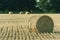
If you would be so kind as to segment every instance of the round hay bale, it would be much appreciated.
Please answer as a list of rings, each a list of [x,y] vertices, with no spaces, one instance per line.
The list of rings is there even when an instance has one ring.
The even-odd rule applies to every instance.
[[[37,21],[36,26],[39,33],[43,32],[41,33],[46,33],[49,32],[47,33],[53,32],[53,30],[54,24],[52,19],[48,16],[44,15],[45,16],[41,16]]]

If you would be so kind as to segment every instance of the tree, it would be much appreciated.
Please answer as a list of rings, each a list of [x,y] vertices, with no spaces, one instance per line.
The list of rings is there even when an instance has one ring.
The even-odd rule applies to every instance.
[[[42,10],[42,12],[46,13],[45,12],[52,12],[53,11],[53,12],[55,12],[52,10],[52,4],[51,4],[51,0],[41,0],[37,3],[38,8]],[[52,10],[52,11],[51,11]]]
[[[4,10],[15,11],[23,11],[28,10],[26,11],[33,10],[35,9],[35,4],[36,4],[35,0],[0,0],[0,10],[6,11]]]
[[[60,12],[60,0],[41,0],[38,2],[35,1],[37,0],[0,0],[0,11],[31,11],[31,10],[35,12],[38,11],[44,13],[42,12],[46,13],[44,12],[50,12],[48,13],[53,12]]]
[[[51,0],[52,7],[56,10],[57,13],[60,13],[60,0]]]

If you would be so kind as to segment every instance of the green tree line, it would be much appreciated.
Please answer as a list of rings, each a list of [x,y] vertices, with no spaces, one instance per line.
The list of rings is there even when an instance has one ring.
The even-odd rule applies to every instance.
[[[0,0],[0,11],[4,11],[2,12],[9,11],[27,11],[31,12],[31,11],[35,12],[48,13],[46,12],[51,13],[59,13],[60,11],[60,0],[39,0],[39,2],[36,2],[36,0]]]

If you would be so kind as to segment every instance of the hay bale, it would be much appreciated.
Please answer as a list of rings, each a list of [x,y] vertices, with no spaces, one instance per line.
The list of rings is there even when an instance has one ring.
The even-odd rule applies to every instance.
[[[53,32],[53,30],[54,24],[52,19],[48,16],[45,15],[41,17],[37,20],[37,22],[36,26],[40,34],[41,32],[44,33],[49,32],[47,33]]]

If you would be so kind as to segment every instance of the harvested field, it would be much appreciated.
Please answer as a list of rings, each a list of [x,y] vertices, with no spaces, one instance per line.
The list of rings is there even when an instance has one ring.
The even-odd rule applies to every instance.
[[[0,14],[0,40],[60,40],[60,14]],[[49,16],[48,20],[46,17],[45,18],[43,18],[44,20],[40,19],[42,16]],[[45,23],[46,23],[46,26],[43,26],[43,24],[42,23],[44,23],[44,25],[45,25]],[[38,25],[39,28],[40,28],[40,30],[37,27],[36,25]],[[49,21],[51,17],[52,21]],[[46,28],[46,29],[42,29],[42,28]],[[48,28],[46,27],[48,25]],[[45,33],[44,30],[46,31]],[[53,26],[51,24],[53,24]],[[51,30],[52,28],[53,30]],[[51,26],[51,29],[50,29]],[[45,19],[47,19],[45,20]],[[48,24],[50,24],[48,25]],[[49,26],[49,25],[51,25]],[[41,20],[41,21],[40,20]],[[44,21],[44,22],[43,21]],[[46,22],[45,21],[46,21]],[[39,23],[38,22],[39,22]],[[52,22],[52,23],[51,22]],[[41,23],[41,24],[40,23]],[[39,25],[38,24],[39,24]],[[48,30],[49,29],[49,30]],[[51,31],[50,30],[51,30]],[[43,31],[43,32],[42,31]],[[52,32],[51,32],[52,31]]]

